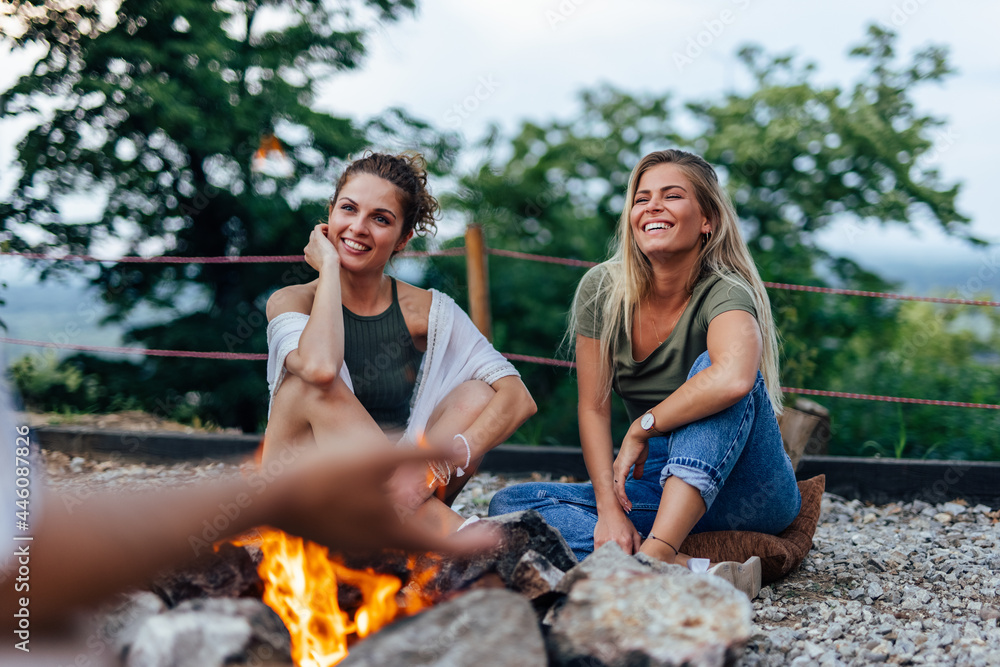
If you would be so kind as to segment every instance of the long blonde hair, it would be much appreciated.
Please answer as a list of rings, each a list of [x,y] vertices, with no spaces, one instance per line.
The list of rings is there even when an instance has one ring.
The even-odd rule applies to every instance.
[[[766,290],[739,230],[736,213],[728,195],[721,186],[713,167],[698,155],[679,150],[671,149],[651,153],[642,158],[631,173],[622,214],[611,247],[610,258],[602,264],[604,268],[602,282],[594,292],[593,300],[602,299],[603,303],[593,303],[594,311],[602,313],[600,381],[607,395],[611,392],[615,347],[623,330],[630,348],[634,312],[639,302],[648,295],[652,287],[653,274],[650,262],[637,246],[630,223],[630,213],[640,178],[652,167],[666,163],[675,164],[691,181],[700,210],[712,224],[712,232],[700,250],[687,285],[689,293],[702,278],[716,275],[734,288],[746,290],[754,302],[763,343],[760,367],[775,414],[782,413],[782,394],[779,378],[779,342]],[[588,307],[592,304],[580,304],[574,299],[567,336],[568,343],[574,341],[578,307]]]

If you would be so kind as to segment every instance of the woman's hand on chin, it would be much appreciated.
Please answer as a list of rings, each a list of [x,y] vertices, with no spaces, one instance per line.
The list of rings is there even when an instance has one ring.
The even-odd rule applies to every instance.
[[[641,537],[630,520],[621,512],[606,512],[598,514],[598,519],[594,532],[594,546],[595,550],[607,542],[616,542],[626,554],[633,554],[637,552],[642,542]]]
[[[322,223],[316,225],[310,234],[309,240],[304,250],[306,262],[315,270],[320,271],[325,267],[339,268],[339,254],[334,244],[328,237],[329,224]]]

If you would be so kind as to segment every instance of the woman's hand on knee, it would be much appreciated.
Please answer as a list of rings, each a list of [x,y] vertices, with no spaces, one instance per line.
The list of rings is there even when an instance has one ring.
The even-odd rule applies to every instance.
[[[648,455],[648,441],[633,432],[635,429],[634,425],[625,436],[613,466],[614,486],[616,495],[623,510],[627,512],[632,510],[631,502],[628,498],[625,489],[625,482],[631,469],[634,479],[641,479],[644,472],[644,465]]]
[[[632,523],[622,512],[608,512],[598,515],[598,520],[594,532],[594,546],[595,550],[607,542],[616,542],[626,554],[635,554],[641,545],[642,539]]]

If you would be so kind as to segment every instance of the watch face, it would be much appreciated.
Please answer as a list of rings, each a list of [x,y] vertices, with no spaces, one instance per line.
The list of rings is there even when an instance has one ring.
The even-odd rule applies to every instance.
[[[641,419],[640,424],[643,429],[649,430],[653,427],[654,423],[654,416],[650,413],[645,413]]]

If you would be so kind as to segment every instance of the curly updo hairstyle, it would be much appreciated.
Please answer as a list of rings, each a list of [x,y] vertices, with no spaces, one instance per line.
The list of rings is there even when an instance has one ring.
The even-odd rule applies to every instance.
[[[334,195],[331,201],[337,201],[341,190],[352,177],[359,174],[369,174],[383,179],[395,185],[400,190],[400,201],[403,211],[403,224],[401,237],[408,235],[412,229],[419,235],[433,235],[436,231],[436,218],[440,210],[440,205],[427,188],[426,162],[420,154],[407,152],[396,155],[387,154],[368,151],[360,158],[352,162],[337,181]]]

